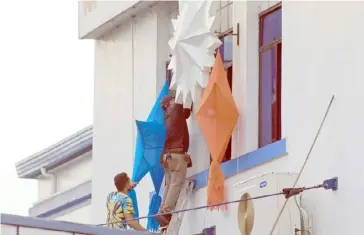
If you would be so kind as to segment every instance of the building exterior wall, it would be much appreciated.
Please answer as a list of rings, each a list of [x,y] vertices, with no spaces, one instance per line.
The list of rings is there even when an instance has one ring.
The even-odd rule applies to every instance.
[[[79,157],[48,172],[54,174],[56,179],[56,194],[67,190],[90,179],[91,179],[92,171],[91,165],[92,161],[92,152],[88,152]],[[50,177],[40,176],[38,179],[38,201],[41,201],[47,198],[52,197],[54,193],[52,191],[53,189],[54,179]]]
[[[63,221],[67,221],[76,223],[85,224],[92,224],[92,219],[91,215],[92,211],[91,208],[91,204],[89,200],[89,203],[75,210],[73,210],[60,216],[55,217],[54,219]]]
[[[335,192],[320,190],[303,193],[303,205],[313,217],[313,235],[353,233],[361,229],[360,215],[364,205],[359,198],[363,188],[360,184],[353,184],[352,180],[361,177],[360,134],[364,127],[361,123],[364,113],[359,108],[362,95],[361,88],[363,84],[360,71],[362,64],[361,56],[363,51],[361,44],[364,36],[364,32],[360,25],[364,16],[360,13],[364,8],[364,4],[360,2],[282,2],[283,34],[282,95],[282,136],[286,138],[287,154],[270,162],[248,169],[237,176],[226,180],[228,200],[234,192],[232,185],[238,181],[237,177],[248,179],[263,172],[298,172],[301,168],[330,100],[331,96],[335,95],[334,103],[306,167],[298,184],[307,186],[319,184],[325,179],[339,176],[339,191]],[[234,157],[252,151],[253,156],[258,146],[258,31],[258,14],[270,5],[263,2],[249,2],[247,3],[234,3],[234,12],[242,15],[235,14],[235,20],[240,23],[241,33],[247,35],[240,39],[240,49],[234,48],[234,63],[235,67],[233,91],[235,100],[238,104],[241,116],[234,134],[242,145],[233,145]],[[191,231],[187,227],[192,225],[195,232],[212,225],[217,225],[217,233],[229,231],[233,235],[237,230],[237,216],[232,205],[226,213],[199,211],[192,212],[184,218],[202,218],[198,221],[185,220],[181,231]],[[206,203],[206,187],[193,192],[190,206],[199,206]],[[272,228],[274,220],[265,226]],[[256,214],[255,221],[264,217]],[[232,222],[225,226],[227,221]]]
[[[92,161],[92,152],[87,152],[73,160],[59,166],[48,172],[56,177],[40,176],[38,179],[38,199],[29,210],[29,215],[44,218],[69,221],[73,222],[91,224],[91,191]],[[56,181],[56,192],[53,192],[53,185]]]
[[[114,175],[123,171],[132,174],[136,132],[135,119],[142,120],[146,119],[165,80],[165,74],[162,70],[168,58],[168,32],[171,28],[168,15],[175,7],[175,3],[171,2],[151,7],[133,17],[96,42],[95,57],[95,97],[94,120],[93,165],[92,197],[93,223],[102,223],[105,219],[105,201],[108,193],[114,190],[113,179]],[[138,188],[138,193],[140,214],[148,214],[149,192],[153,190],[152,183],[148,174],[146,179],[142,181]],[[161,60],[156,63],[158,57]]]
[[[360,230],[361,224],[360,214],[364,209],[364,204],[360,196],[364,191],[364,185],[358,179],[363,178],[361,150],[361,134],[364,129],[363,119],[364,113],[361,107],[363,97],[362,88],[364,83],[361,72],[363,64],[364,47],[362,45],[364,38],[364,28],[360,26],[364,19],[362,12],[364,8],[364,2],[283,2],[283,57],[282,92],[283,106],[282,115],[283,133],[287,138],[287,149],[290,158],[281,167],[298,171],[302,164],[332,95],[336,96],[325,124],[305,170],[300,181],[301,184],[313,184],[323,178],[338,176],[340,185],[337,193],[317,192],[310,192],[305,194],[304,202],[314,215],[314,229],[313,233],[318,235],[331,234],[337,235],[345,233],[350,234]]]
[[[120,14],[126,11],[132,7],[140,1],[136,0],[132,0],[128,1],[78,1],[79,15],[79,37],[82,38],[86,37],[91,33],[109,21],[109,20],[114,18]]]
[[[364,32],[360,25],[363,20],[364,3],[328,2],[282,2],[283,36],[282,93],[282,133],[286,154],[276,156],[277,158],[259,166],[247,168],[237,176],[226,180],[228,196],[235,192],[230,188],[237,180],[246,179],[264,172],[298,172],[304,161],[306,155],[332,94],[336,95],[335,102],[309,162],[299,182],[300,185],[311,185],[320,183],[323,179],[338,176],[344,189],[334,193],[323,191],[304,192],[303,201],[304,205],[313,215],[314,221],[313,234],[330,234],[337,235],[359,230],[360,211],[364,210],[364,206],[359,197],[363,187],[349,181],[354,178],[361,177],[359,148],[360,132],[364,127],[361,123],[364,113],[357,108],[360,104],[362,82],[360,70],[362,66],[361,54]],[[135,132],[134,118],[144,120],[148,114],[163,83],[163,67],[167,60],[167,41],[173,32],[169,29],[164,30],[163,26],[169,24],[168,18],[176,13],[165,6],[151,8],[124,23],[96,43],[95,66],[95,100],[93,182],[92,205],[93,223],[101,223],[105,220],[104,203],[106,196],[113,188],[112,177],[121,171],[132,172],[134,150]],[[234,27],[240,24],[240,38],[238,46],[234,35],[233,62],[233,95],[239,110],[240,117],[234,130],[232,144],[232,158],[253,156],[258,149],[259,87],[259,13],[278,3],[274,1],[244,2],[236,1],[228,9],[234,13],[230,23]],[[193,159],[193,167],[187,174],[191,176],[208,168],[209,164],[209,152],[193,116],[188,120],[191,139],[190,153]],[[185,216],[197,220],[185,219],[193,228],[183,225],[182,232],[196,232],[202,230],[203,226],[218,225],[220,232],[224,231],[226,221],[236,221],[235,208],[225,213],[200,211],[193,212],[194,216]],[[137,189],[141,215],[146,215],[149,196],[149,192],[153,189],[150,180],[146,178]],[[206,203],[206,190],[205,186],[193,193],[189,206],[200,206]],[[218,22],[221,31],[231,28]],[[345,217],[345,213],[354,215],[349,221]],[[232,222],[231,233],[235,231],[237,225]],[[148,35],[148,43],[153,46],[147,46],[146,35]],[[256,157],[264,158],[265,154]]]
[[[35,217],[46,218],[56,218],[91,204],[91,188],[92,186],[91,179],[80,184],[65,191],[57,193],[52,196],[38,202],[33,205],[29,210],[29,216]],[[91,218],[91,214],[88,214],[89,218]]]

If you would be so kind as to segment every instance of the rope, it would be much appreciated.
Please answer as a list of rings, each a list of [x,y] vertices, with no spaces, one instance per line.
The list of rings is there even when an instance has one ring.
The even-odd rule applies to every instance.
[[[209,205],[202,206],[191,208],[173,211],[168,213],[162,213],[134,218],[127,220],[111,222],[112,223],[99,224],[96,226],[101,226],[113,224],[122,222],[125,223],[130,222],[128,221],[147,219],[152,217],[163,216],[173,214],[181,213],[190,211],[199,210],[211,207],[218,207],[234,203],[238,203],[247,201],[261,199],[275,196],[284,195],[288,196],[288,197],[299,194],[300,193],[304,191],[314,189],[323,188],[323,184],[321,184],[316,186],[304,188],[299,188],[297,189],[293,188],[287,189],[283,189],[282,192],[275,193],[258,196],[249,198],[242,199],[225,202]]]
[[[321,122],[319,129],[318,129],[315,137],[311,145],[305,160],[295,181],[292,188],[295,188],[302,173],[305,167],[313,149],[315,145],[323,126],[325,122],[330,109],[332,104],[335,97],[334,95],[333,95],[328,106],[327,107],[325,114]],[[280,211],[277,218],[276,219],[274,224],[270,233],[270,235],[272,235],[275,229],[284,210],[288,202],[289,198],[287,198]]]

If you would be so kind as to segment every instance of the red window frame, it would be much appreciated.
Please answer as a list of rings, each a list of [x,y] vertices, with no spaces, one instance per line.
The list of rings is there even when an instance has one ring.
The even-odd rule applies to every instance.
[[[264,25],[264,20],[276,13],[278,14],[282,10],[280,2],[278,4],[263,12],[259,16],[259,93],[259,148],[281,139],[281,66],[282,66],[281,62],[282,58],[281,54],[282,46],[282,37],[281,32],[282,28],[281,24],[265,28]],[[271,37],[268,42],[266,37],[264,37],[267,30],[268,38]],[[269,54],[270,54],[269,62],[266,61],[267,57],[263,57]],[[266,90],[272,89],[272,93],[267,93]],[[267,99],[272,102],[268,104]],[[277,16],[281,18],[281,14]],[[270,72],[266,73],[268,69]]]

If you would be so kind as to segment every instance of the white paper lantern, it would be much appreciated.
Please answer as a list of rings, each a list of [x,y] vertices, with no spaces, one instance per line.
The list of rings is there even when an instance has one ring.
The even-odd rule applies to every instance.
[[[206,87],[208,80],[210,70],[214,63],[215,59],[214,55],[216,50],[222,43],[211,29],[216,17],[209,15],[212,0],[204,1],[179,1],[179,7],[180,13],[176,20],[172,20],[174,31],[174,35],[169,42],[172,52],[172,57],[168,69],[172,70],[173,74],[171,82],[170,89],[176,90],[176,102],[182,104],[187,108],[190,108],[192,103],[195,99],[195,94],[196,86]]]

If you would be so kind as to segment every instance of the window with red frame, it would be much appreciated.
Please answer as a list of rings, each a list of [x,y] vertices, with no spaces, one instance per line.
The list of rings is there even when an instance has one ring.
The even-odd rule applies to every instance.
[[[281,62],[282,40],[282,12],[281,3],[260,14],[259,51],[259,148],[281,139]]]

